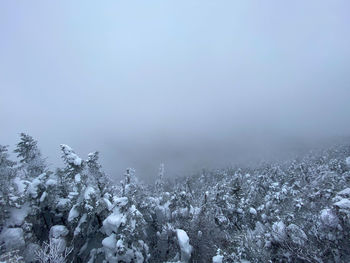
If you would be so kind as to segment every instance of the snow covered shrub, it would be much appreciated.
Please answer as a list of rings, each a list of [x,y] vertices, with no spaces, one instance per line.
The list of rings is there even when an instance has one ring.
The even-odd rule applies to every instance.
[[[128,168],[125,178],[123,189],[123,193],[125,196],[115,199],[112,212],[103,222],[103,228],[106,235],[109,235],[102,242],[105,252],[106,261],[113,263],[124,262],[128,263],[135,262],[139,263],[148,261],[149,255],[149,248],[145,241],[147,237],[146,230],[146,222],[143,216],[137,208],[138,204],[134,201],[137,194],[137,189],[136,180],[133,172],[132,174]]]

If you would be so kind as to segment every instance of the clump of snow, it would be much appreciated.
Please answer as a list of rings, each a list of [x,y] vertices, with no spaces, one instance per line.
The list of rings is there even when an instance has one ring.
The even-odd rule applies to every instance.
[[[74,205],[71,209],[68,216],[68,222],[71,222],[72,221],[79,216],[79,211],[77,209],[77,205]]]
[[[108,210],[111,211],[113,207],[112,203],[106,198],[103,198],[103,202],[104,201],[106,205]]]
[[[82,159],[76,154],[72,148],[67,145],[63,144],[61,144],[61,149],[64,155],[65,156],[68,163],[76,166],[80,166],[82,163]]]
[[[57,208],[64,209],[70,204],[70,199],[66,198],[60,198],[57,204]]]
[[[78,225],[74,231],[74,236],[76,236],[81,233],[81,223],[82,225],[85,221],[86,223],[87,215],[88,214],[83,214],[83,215],[80,219],[78,223]]]
[[[342,199],[339,201],[335,203],[334,202],[334,206],[335,206],[341,209],[350,209],[350,200],[348,199],[344,199],[346,198]]]
[[[33,180],[28,186],[28,193],[34,198],[36,198],[38,195],[38,186],[42,183],[42,179],[46,176],[46,173],[44,173],[40,175],[34,179]]]
[[[76,183],[80,183],[81,182],[81,178],[80,174],[76,174],[74,178],[74,179]]]
[[[347,188],[337,193],[337,196],[340,196],[349,198],[350,196],[350,188]]]
[[[330,227],[335,228],[338,226],[339,220],[336,214],[330,209],[323,209],[320,213],[320,219],[323,225]]]
[[[65,226],[61,225],[54,225],[56,226],[52,226],[50,230],[50,241],[58,247],[58,251],[61,253],[65,250],[66,246],[66,242],[65,238],[68,234],[69,232],[67,228]]]
[[[69,232],[67,228],[63,225],[55,225],[51,227],[50,232],[50,237],[54,238],[65,237]]]
[[[50,178],[46,181],[46,186],[52,186],[57,184],[57,180]]]
[[[117,239],[116,241],[116,236],[113,232],[111,235],[107,237],[102,240],[102,245],[106,248],[110,250],[114,250],[115,246],[116,248]]]
[[[183,262],[187,262],[189,261],[191,257],[192,247],[189,243],[189,238],[187,234],[184,230],[180,229],[176,229],[176,231],[177,237],[181,252],[181,259]]]
[[[346,158],[345,161],[348,167],[350,167],[350,156]]]
[[[128,198],[126,197],[113,197],[113,200],[115,204],[119,207],[121,207],[125,206],[128,202]]]
[[[304,231],[298,226],[294,224],[290,224],[289,226],[288,224],[287,230],[288,236],[291,240],[294,243],[301,246],[301,245],[305,245],[304,244],[307,239],[307,237]]]
[[[221,251],[219,248],[217,251],[217,255],[215,255],[212,259],[212,263],[222,263],[224,257],[225,256],[221,255]]]
[[[92,186],[88,186],[85,191],[84,194],[84,199],[86,200],[90,199],[90,196],[95,194],[95,190]]]
[[[103,222],[103,228],[106,234],[109,235],[113,232],[116,232],[118,229],[121,223],[125,223],[126,221],[126,216],[122,213],[120,212],[119,207],[116,207],[111,215],[108,216]]]
[[[31,209],[28,203],[26,203],[22,205],[21,208],[12,208],[9,210],[10,214],[10,218],[8,221],[8,226],[21,226]]]
[[[282,220],[278,222],[275,222],[272,227],[273,233],[272,231],[273,238],[276,240],[274,241],[280,242],[284,241],[286,237],[286,227]]]
[[[250,206],[249,213],[253,215],[257,215],[257,212],[255,208],[251,207]]]
[[[23,235],[23,231],[22,228],[4,228],[0,235],[0,243],[4,243],[6,249],[9,250],[20,249],[24,247],[25,243]]]
[[[47,194],[46,190],[45,193],[44,191],[40,198],[40,203],[44,202],[45,199],[47,195]]]
[[[26,188],[26,186],[25,181],[22,180],[18,177],[17,176],[14,180],[15,185],[16,184],[18,192],[20,193],[24,193],[24,192]]]

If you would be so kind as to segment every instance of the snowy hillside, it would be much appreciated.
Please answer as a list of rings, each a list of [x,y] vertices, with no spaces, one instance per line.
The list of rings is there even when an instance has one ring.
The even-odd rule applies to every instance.
[[[34,139],[30,135],[22,134],[16,148],[18,162],[10,161],[7,147],[0,145],[0,237],[1,251],[0,262],[48,262],[52,263],[81,262],[139,263],[144,262],[217,262],[350,262],[350,147],[343,145],[281,163],[265,163],[253,168],[235,168],[200,172],[189,177],[178,178],[174,181],[167,178],[165,169],[162,163],[154,185],[139,184],[135,170],[128,168],[120,184],[113,184],[100,165],[98,152],[90,153],[85,160],[77,155],[71,147],[61,144],[61,152],[65,167],[54,170],[49,169]]]

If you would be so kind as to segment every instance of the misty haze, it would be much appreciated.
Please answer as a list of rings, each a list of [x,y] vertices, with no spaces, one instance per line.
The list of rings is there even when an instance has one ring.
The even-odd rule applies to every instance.
[[[263,1],[121,1],[4,1],[0,4],[0,262],[60,263],[71,262],[139,263],[146,262],[165,263],[332,262],[350,262],[350,1]]]

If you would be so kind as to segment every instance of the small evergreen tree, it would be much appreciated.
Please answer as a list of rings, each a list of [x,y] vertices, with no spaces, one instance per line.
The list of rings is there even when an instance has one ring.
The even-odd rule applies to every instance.
[[[19,159],[26,176],[32,178],[37,176],[44,172],[46,168],[45,159],[42,158],[41,153],[37,145],[37,141],[30,136],[24,133],[20,133],[20,142],[16,145],[16,149],[14,151]]]

